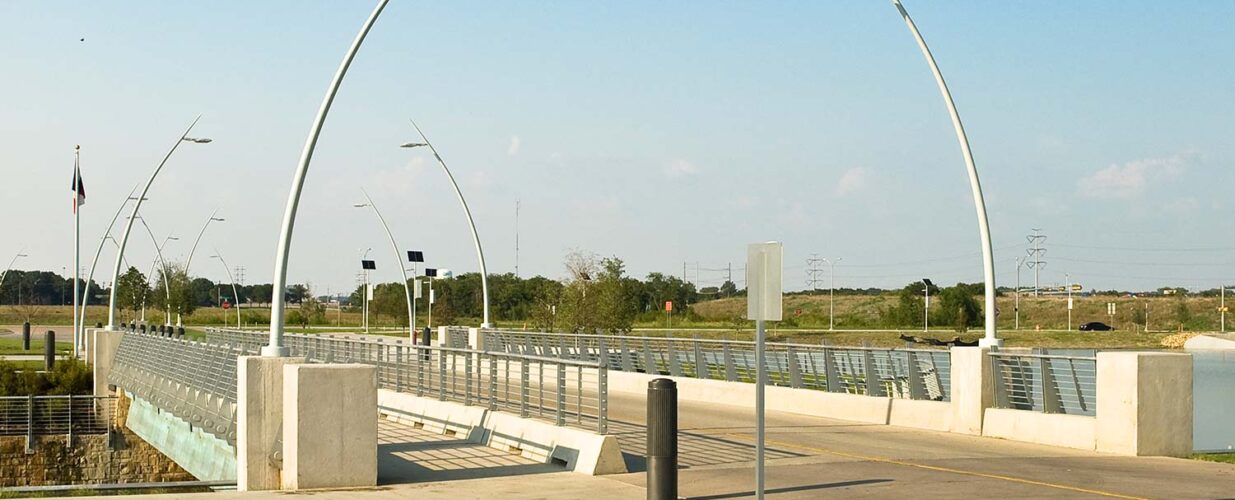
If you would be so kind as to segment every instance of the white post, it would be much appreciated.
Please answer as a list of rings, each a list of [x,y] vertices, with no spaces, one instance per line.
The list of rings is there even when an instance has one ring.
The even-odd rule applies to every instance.
[[[983,271],[985,284],[984,337],[979,341],[979,345],[985,347],[1002,346],[1003,342],[997,337],[996,326],[996,290],[993,249],[986,210],[975,162],[958,112],[942,75],[924,39],[899,0],[893,0],[918,44],[932,71],[942,96],[946,103],[967,168],[973,198],[977,215],[983,255]]]
[[[767,382],[765,368],[765,321],[759,318],[756,322],[756,365],[757,369],[755,402],[756,424],[756,495],[759,500],[764,499],[765,487],[765,469],[764,465],[765,455],[765,386]]]
[[[470,228],[480,266],[483,301],[483,318],[481,328],[491,328],[489,294],[487,284],[487,271],[480,239],[469,208],[456,181],[438,152],[414,121],[411,121],[414,127],[431,151],[447,176],[462,206]]]
[[[924,326],[923,331],[928,333],[929,329],[929,284],[923,279],[924,287]]]
[[[186,260],[184,268],[186,279],[190,279],[189,270],[196,248],[209,224],[213,221],[223,221],[224,219],[215,217],[219,209],[215,209],[210,215],[204,224],[196,237]],[[177,327],[181,327],[183,326],[181,314],[178,307],[177,318]]]
[[[73,266],[74,270],[73,277],[73,301],[72,305],[73,321],[73,350],[75,358],[82,356],[79,349],[81,330],[79,320],[80,274],[80,219],[79,215],[80,209],[79,203],[81,182],[80,177],[80,145],[76,145],[75,150],[75,160],[73,185],[74,189],[73,209],[74,223],[74,245]]]
[[[765,320],[778,321],[782,319],[783,263],[783,247],[778,241],[748,245],[747,268],[748,302],[747,319],[756,320],[756,381],[755,402],[756,424],[756,486],[755,491],[757,499],[763,499],[765,491],[765,392],[767,381],[765,365]]]
[[[1015,300],[1014,309],[1015,323],[1014,330],[1020,331],[1019,322],[1019,310],[1020,286],[1020,273],[1022,261],[1022,258],[1016,258],[1016,281]]]
[[[132,228],[134,219],[138,214],[142,203],[145,199],[154,180],[170,157],[181,143],[189,140],[188,135],[200,118],[200,114],[177,140],[153,172],[138,196],[121,238],[113,271],[112,284],[110,296],[108,324],[106,330],[115,330],[116,320],[116,313],[117,285],[124,253]]]
[[[285,303],[283,293],[286,287],[288,258],[293,228],[303,185],[318,137],[337,91],[348,68],[365,37],[389,0],[379,0],[376,6],[356,37],[333,78],[317,114],[302,152],[297,170],[294,175],[291,190],[285,210],[276,257],[274,271],[273,290],[276,297],[272,297],[269,344],[261,349],[262,356],[271,357],[284,357],[289,355],[289,350],[282,344],[284,328]]]
[[[1065,280],[1067,288],[1067,330],[1071,332],[1073,302],[1071,294],[1071,290],[1072,288],[1069,275],[1065,272]]]

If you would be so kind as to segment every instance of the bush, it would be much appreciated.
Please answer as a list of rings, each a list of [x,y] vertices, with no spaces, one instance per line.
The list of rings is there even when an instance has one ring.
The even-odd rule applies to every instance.
[[[0,396],[55,395],[83,395],[92,393],[93,383],[92,372],[85,363],[74,358],[59,359],[51,372],[41,372],[31,369],[21,369],[12,363],[0,360]]]

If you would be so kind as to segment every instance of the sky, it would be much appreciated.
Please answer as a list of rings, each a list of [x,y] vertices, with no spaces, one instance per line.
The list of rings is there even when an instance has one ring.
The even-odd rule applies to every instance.
[[[910,33],[890,2],[419,2],[393,0],[382,14],[349,71],[323,130],[304,188],[290,259],[288,283],[308,282],[318,294],[352,289],[363,250],[378,262],[375,280],[398,281],[394,253],[373,212],[353,207],[366,189],[386,218],[401,250],[424,250],[428,266],[466,272],[479,270],[462,210],[446,177],[426,150],[397,147],[418,138],[408,120],[419,123],[451,168],[473,212],[491,273],[514,272],[517,260],[520,276],[564,277],[563,256],[575,249],[623,258],[631,275],[664,272],[714,287],[731,274],[740,287],[747,243],[784,241],[786,289],[803,289],[810,256],[834,258],[836,287],[897,287],[926,276],[939,283],[981,281],[980,242],[968,178],[943,100]],[[168,260],[184,261],[203,222],[216,208],[225,221],[208,226],[189,273],[227,281],[215,249],[252,284],[271,282],[279,229],[297,160],[330,79],[374,1],[60,2],[0,1],[0,202],[4,207],[0,261],[24,251],[15,268],[60,270],[72,266],[71,178],[74,146],[79,144],[88,204],[82,208],[82,266],[87,268],[110,219],[131,189],[145,180],[190,122],[202,115],[191,134],[214,142],[180,146],[155,181],[141,210],[158,239],[176,236],[165,248]],[[1212,288],[1235,281],[1235,204],[1229,195],[1235,182],[1235,1],[907,2],[947,79],[971,141],[988,207],[999,286],[1012,286],[1032,228],[1046,234],[1042,285],[1076,281],[1088,289]],[[139,225],[131,235],[125,257],[141,269],[154,261],[152,240]],[[115,256],[107,248],[95,277],[107,283]],[[1033,270],[1021,269],[1021,284],[1033,283]]]

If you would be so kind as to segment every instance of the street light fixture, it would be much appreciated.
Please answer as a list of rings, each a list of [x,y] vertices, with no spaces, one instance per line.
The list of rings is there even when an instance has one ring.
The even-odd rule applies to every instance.
[[[402,148],[413,148],[423,146],[427,146],[433,154],[436,160],[448,177],[466,216],[471,232],[480,267],[483,301],[483,318],[481,328],[492,328],[490,321],[490,305],[487,281],[487,270],[481,244],[475,224],[467,204],[458,185],[443,159],[415,122],[411,121],[412,124],[424,142],[420,143],[414,142],[408,142],[401,145]]]
[[[112,284],[117,283],[125,249],[132,229],[133,219],[140,211],[141,204],[145,199],[153,182],[168,160],[182,142],[189,142],[201,144],[210,142],[210,139],[198,138],[189,138],[188,134],[200,119],[200,115],[193,121],[170,149],[148,179],[140,193],[136,198],[134,206],[121,238],[113,270]],[[116,330],[116,311],[117,287],[113,286],[110,295],[107,331]]]
[[[364,203],[355,203],[352,207],[359,208],[371,208],[384,228],[395,254],[395,262],[398,266],[402,274],[405,291],[407,309],[409,316],[409,341],[415,343],[415,309],[412,291],[408,282],[409,281],[406,268],[402,263],[402,255],[389,227],[378,209],[366,191],[362,187],[361,191],[367,201]]]
[[[5,269],[3,273],[0,273],[0,286],[3,283],[8,271],[11,269],[18,258],[28,257],[28,255],[21,252],[25,249],[18,251],[11,260],[7,267]]]

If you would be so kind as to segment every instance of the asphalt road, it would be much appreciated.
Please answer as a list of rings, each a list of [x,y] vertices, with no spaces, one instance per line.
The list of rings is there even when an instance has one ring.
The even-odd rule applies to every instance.
[[[890,498],[1022,497],[1211,498],[1235,497],[1235,465],[1156,457],[1122,457],[987,438],[858,423],[783,413],[768,413],[767,489],[776,498]],[[754,480],[754,410],[713,404],[679,403],[680,495],[698,499],[740,498],[752,495]],[[644,486],[643,464],[645,407],[641,395],[610,393],[611,432],[619,438],[633,473],[607,477],[638,486]]]

